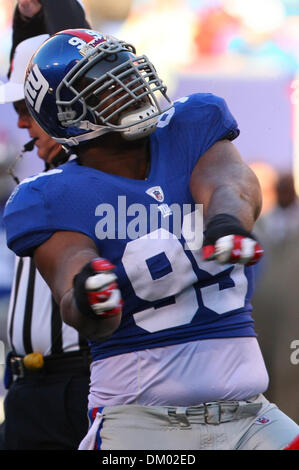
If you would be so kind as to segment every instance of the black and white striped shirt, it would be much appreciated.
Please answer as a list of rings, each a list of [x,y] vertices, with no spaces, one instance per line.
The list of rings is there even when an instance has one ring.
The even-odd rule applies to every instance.
[[[87,349],[87,343],[86,339],[82,338],[76,330],[62,322],[58,307],[53,298],[50,289],[36,268],[33,259],[16,257],[15,272],[12,288],[9,307],[7,333],[9,345],[14,354],[22,356],[34,352],[40,352],[45,356],[67,352]]]

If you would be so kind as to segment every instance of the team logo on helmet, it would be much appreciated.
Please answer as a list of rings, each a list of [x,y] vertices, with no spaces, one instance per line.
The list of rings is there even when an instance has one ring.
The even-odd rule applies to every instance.
[[[40,71],[38,66],[39,65],[35,64],[32,70],[29,74],[26,80],[24,91],[25,97],[34,110],[39,113],[43,100],[49,88],[49,84]]]

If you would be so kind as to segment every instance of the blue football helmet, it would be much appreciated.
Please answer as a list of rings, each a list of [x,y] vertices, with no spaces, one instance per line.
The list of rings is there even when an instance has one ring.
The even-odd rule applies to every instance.
[[[70,29],[58,33],[51,37],[37,50],[27,68],[24,89],[27,107],[40,126],[56,141],[67,146],[73,146],[112,131],[121,132],[124,138],[132,140],[147,136],[155,130],[159,116],[172,107],[172,103],[166,93],[167,89],[158,76],[154,67],[144,55],[136,56],[134,46],[110,36],[101,34],[95,31],[83,29]],[[162,107],[161,98],[165,99]]]

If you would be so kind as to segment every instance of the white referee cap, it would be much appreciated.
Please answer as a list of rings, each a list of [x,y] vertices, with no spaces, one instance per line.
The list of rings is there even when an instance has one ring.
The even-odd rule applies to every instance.
[[[9,81],[3,84],[0,84],[0,104],[2,104],[17,101],[24,99],[24,83],[26,68],[31,58],[38,48],[42,45],[44,41],[50,37],[47,33],[39,36],[32,37],[23,41],[16,47],[12,61],[12,68]]]

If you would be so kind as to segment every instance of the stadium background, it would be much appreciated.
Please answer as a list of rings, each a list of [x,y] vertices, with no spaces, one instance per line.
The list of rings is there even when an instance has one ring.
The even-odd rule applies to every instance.
[[[299,181],[299,0],[119,0],[115,3],[108,0],[82,0],[87,10],[87,16],[94,29],[115,35],[134,44],[138,51],[147,54],[168,86],[173,99],[195,92],[211,92],[224,97],[239,123],[241,134],[235,143],[246,162],[250,164],[260,179],[264,193],[263,216],[275,205],[275,194],[272,176],[282,172],[293,172],[298,190]],[[297,340],[299,346],[299,296],[295,287],[295,294],[290,296],[285,293],[284,310],[290,307],[292,316],[284,344],[280,348],[269,314],[260,305],[255,317],[259,315],[262,349],[267,347],[266,335],[272,352],[265,351],[271,380],[270,397],[276,399],[277,404],[295,420],[299,421],[299,403],[290,403],[298,393],[299,381],[299,364],[291,360],[291,342]],[[16,116],[10,104],[0,106],[0,211],[14,185],[6,173],[6,169],[14,160],[28,139],[27,132],[16,128]],[[0,340],[5,341],[6,315],[13,270],[13,256],[6,248],[0,213]],[[0,0],[0,80],[6,81],[9,52],[11,44],[11,23],[15,2],[11,0]],[[17,168],[19,177],[23,178],[44,169],[34,150],[22,159]],[[3,418],[2,399],[6,392],[0,384],[0,423]],[[276,323],[279,330],[282,325],[286,328],[285,320],[289,317],[282,312],[281,319]],[[4,371],[3,358],[0,358],[0,381]],[[257,279],[261,284],[266,273],[261,272]],[[279,395],[275,395],[276,389],[282,388],[282,381],[285,388]],[[293,249],[299,253],[299,244],[295,244]],[[265,319],[266,326],[262,325],[263,315]],[[269,341],[268,331],[273,332]],[[282,377],[287,369],[287,378]]]

